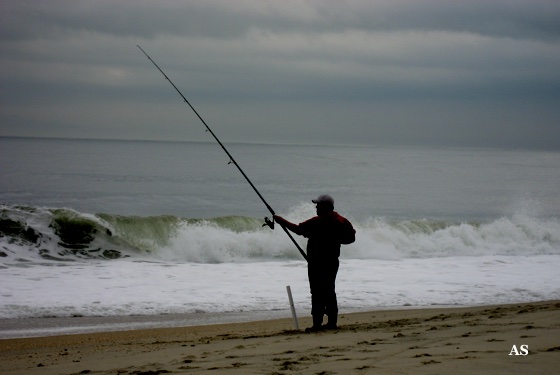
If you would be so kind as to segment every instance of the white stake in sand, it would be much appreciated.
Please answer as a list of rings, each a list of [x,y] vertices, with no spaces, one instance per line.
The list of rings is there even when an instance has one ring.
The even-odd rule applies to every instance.
[[[297,317],[293,300],[290,286],[286,286],[287,291],[290,305],[291,310],[294,322],[294,324],[295,330],[299,330],[299,327]]]

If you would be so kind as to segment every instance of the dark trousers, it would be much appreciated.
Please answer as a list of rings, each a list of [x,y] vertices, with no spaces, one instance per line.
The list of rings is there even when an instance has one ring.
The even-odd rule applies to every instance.
[[[323,316],[326,314],[329,320],[329,324],[336,325],[338,312],[337,299],[335,289],[335,282],[339,266],[339,260],[335,260],[316,262],[309,262],[308,267],[308,275],[310,284],[311,294],[312,309],[311,313],[313,317],[314,325],[320,325],[323,320]]]

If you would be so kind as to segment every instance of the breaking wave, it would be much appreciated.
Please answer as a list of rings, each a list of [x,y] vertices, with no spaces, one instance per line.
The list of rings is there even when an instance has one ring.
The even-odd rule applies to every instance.
[[[0,205],[0,261],[4,267],[32,263],[128,259],[139,261],[166,261],[207,263],[250,262],[282,260],[303,260],[297,250],[281,230],[274,231],[262,226],[264,220],[239,216],[227,216],[210,219],[184,218],[173,216],[153,216],[147,217],[84,213],[66,208],[52,208],[6,205]],[[349,259],[378,259],[393,260],[407,258],[432,258],[436,257],[497,255],[526,256],[546,254],[560,254],[560,223],[553,219],[542,220],[522,215],[517,215],[483,223],[464,222],[460,223],[426,220],[407,220],[392,222],[382,218],[373,218],[360,222],[352,221],[358,233],[356,243],[343,247],[341,258]],[[287,218],[295,222],[301,221],[313,214],[313,206],[303,204],[294,208]],[[298,242],[305,248],[305,239],[297,237]]]

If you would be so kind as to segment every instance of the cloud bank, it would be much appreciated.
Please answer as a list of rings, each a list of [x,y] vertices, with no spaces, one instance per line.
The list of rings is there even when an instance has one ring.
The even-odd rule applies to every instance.
[[[271,1],[253,0],[231,1],[67,1],[7,1],[0,3],[0,136],[28,136],[209,141],[198,120],[135,45],[140,44],[157,62],[225,142],[404,144],[473,147],[537,148],[560,149],[560,2],[544,0],[533,1],[503,0],[457,2],[436,0],[398,1]]]

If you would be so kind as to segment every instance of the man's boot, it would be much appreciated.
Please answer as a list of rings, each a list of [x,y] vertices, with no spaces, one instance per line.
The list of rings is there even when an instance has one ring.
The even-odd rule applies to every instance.
[[[323,319],[323,315],[319,316],[318,315],[314,315],[313,318],[313,326],[305,329],[305,332],[309,333],[312,332],[316,332],[320,331],[324,329],[322,325]]]
[[[334,330],[338,329],[337,324],[337,314],[332,314],[334,315],[328,315],[328,321],[326,325],[324,327],[325,329]]]

